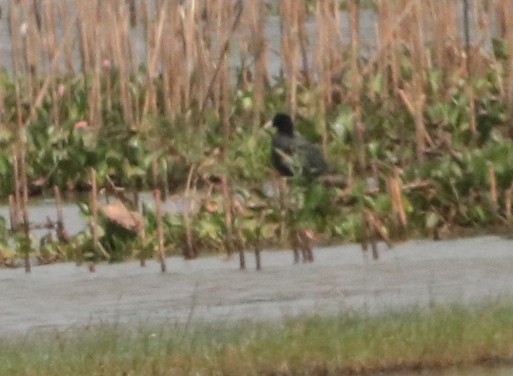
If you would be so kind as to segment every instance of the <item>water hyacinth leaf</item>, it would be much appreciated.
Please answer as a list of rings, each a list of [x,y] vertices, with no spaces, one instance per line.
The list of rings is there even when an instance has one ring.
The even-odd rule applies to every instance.
[[[334,135],[341,141],[348,141],[348,140],[354,132],[355,125],[353,111],[350,106],[344,106],[339,112],[334,122],[330,123],[330,128]]]
[[[129,164],[125,164],[123,170],[125,177],[129,180],[133,179],[134,178],[144,177],[146,174],[145,170],[143,168]]]
[[[86,202],[82,202],[80,201],[76,203],[82,215],[87,217],[91,215],[91,212],[89,206]]]
[[[485,209],[480,205],[477,205],[473,208],[473,212],[476,216],[476,218],[478,221],[483,223],[486,222],[487,217]]]
[[[375,159],[377,159],[379,156],[380,151],[381,153],[382,147],[378,141],[370,141],[367,145],[368,155]]]
[[[431,91],[436,94],[440,91],[441,84],[440,83],[442,77],[443,71],[438,69],[433,69],[428,71],[428,80],[430,87]]]
[[[249,111],[253,110],[253,98],[250,96],[243,96],[241,100],[242,109],[249,112]]]
[[[508,44],[506,40],[502,38],[492,38],[492,46],[494,55],[496,59],[501,60],[508,60],[509,56],[509,51]]]
[[[7,176],[11,173],[12,169],[11,161],[10,161],[8,156],[5,154],[1,155],[0,156],[0,174],[4,176]]]
[[[278,227],[278,225],[276,224],[270,223],[266,223],[262,225],[260,230],[262,238],[267,239],[273,239],[276,235],[276,231]]]
[[[372,79],[370,83],[370,89],[372,93],[377,94],[381,94],[383,90],[383,81],[384,83],[383,76],[380,74],[376,74]]]
[[[207,220],[202,220],[204,221],[201,221],[197,224],[198,228],[198,233],[200,237],[215,239],[217,240],[220,239],[220,230],[219,226],[215,223]]]
[[[315,184],[308,188],[306,192],[304,206],[306,210],[319,210],[326,209],[330,205],[329,198],[329,192],[325,186],[320,184]]]
[[[254,218],[250,218],[252,219],[245,219],[242,221],[241,226],[246,232],[255,234],[259,228],[260,226],[260,224],[258,220]]]
[[[5,146],[10,144],[14,139],[14,135],[12,131],[11,131],[5,127],[1,126],[3,127],[0,127],[0,145],[5,147]]]
[[[442,221],[442,218],[438,213],[434,212],[429,212],[426,217],[425,224],[425,225],[427,229],[433,229],[437,227]]]
[[[111,259],[111,255],[110,254],[105,248],[101,242],[100,241],[97,245],[98,249],[99,250],[101,255],[107,260],[109,260]],[[124,245],[125,244],[121,245],[124,246]]]
[[[373,202],[375,210],[380,213],[387,213],[391,212],[392,208],[392,202],[389,194],[379,194]]]

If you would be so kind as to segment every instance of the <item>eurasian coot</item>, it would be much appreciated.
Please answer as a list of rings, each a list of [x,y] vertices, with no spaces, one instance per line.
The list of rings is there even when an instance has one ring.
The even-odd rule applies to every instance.
[[[294,126],[292,120],[289,115],[282,113],[277,113],[272,120],[272,124],[277,130],[272,140],[272,151],[271,155],[273,164],[280,174],[284,176],[293,176],[297,174],[301,174],[308,179],[313,179],[327,172],[328,168],[327,164],[318,145],[313,144],[294,131]]]

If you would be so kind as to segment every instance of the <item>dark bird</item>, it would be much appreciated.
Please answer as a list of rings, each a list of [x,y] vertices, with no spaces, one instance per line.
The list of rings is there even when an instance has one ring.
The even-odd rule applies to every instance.
[[[272,153],[271,151],[272,162],[277,171],[283,176],[292,176],[301,174],[308,179],[313,179],[327,172],[328,166],[318,145],[313,144],[294,131],[294,126],[292,120],[289,115],[282,113],[277,113],[272,120],[272,125],[276,128],[276,132],[272,140]]]

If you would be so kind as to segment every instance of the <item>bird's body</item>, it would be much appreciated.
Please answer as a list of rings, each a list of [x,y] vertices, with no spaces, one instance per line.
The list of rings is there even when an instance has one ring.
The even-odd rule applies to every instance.
[[[328,166],[318,145],[313,144],[294,131],[294,127],[291,119],[289,115],[279,113],[274,116],[273,121],[273,125],[277,130],[272,140],[272,150],[271,154],[272,162],[277,171],[283,176],[293,176],[300,173],[305,177],[310,179],[315,178],[328,171]]]

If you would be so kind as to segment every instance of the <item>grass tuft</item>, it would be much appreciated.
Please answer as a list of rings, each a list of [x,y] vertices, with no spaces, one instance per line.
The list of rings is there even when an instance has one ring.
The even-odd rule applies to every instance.
[[[392,311],[377,315],[354,313],[341,313],[335,316],[313,316],[290,319],[272,323],[197,323],[186,330],[182,325],[147,325],[136,327],[120,325],[104,325],[46,333],[30,334],[22,338],[0,338],[0,374],[5,375],[164,375],[315,375],[370,374],[374,372],[402,370],[412,371],[431,368],[441,368],[453,366],[468,367],[480,364],[487,365],[513,361],[513,304],[504,300],[471,306],[454,305]]]

